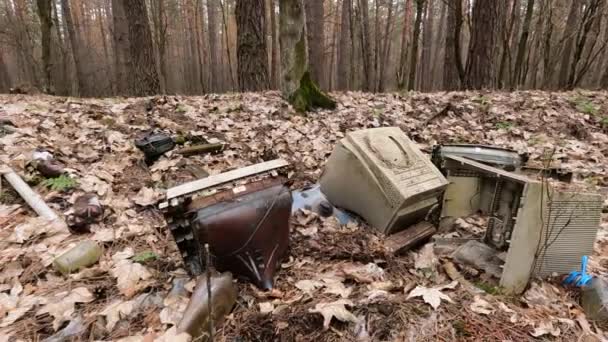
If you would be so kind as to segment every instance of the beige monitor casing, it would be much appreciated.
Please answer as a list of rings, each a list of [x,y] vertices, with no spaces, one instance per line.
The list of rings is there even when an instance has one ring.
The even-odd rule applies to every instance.
[[[448,184],[447,180],[433,164],[398,127],[387,127],[362,130],[348,133],[336,146],[326,165],[320,181],[321,190],[333,204],[359,214],[373,227],[386,234],[390,234],[406,228],[424,218]]]

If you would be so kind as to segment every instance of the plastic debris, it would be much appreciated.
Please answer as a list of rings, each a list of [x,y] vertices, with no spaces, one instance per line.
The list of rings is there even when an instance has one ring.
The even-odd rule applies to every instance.
[[[205,276],[200,276],[190,300],[181,320],[177,326],[177,333],[187,333],[199,341],[206,341],[208,332],[209,308],[209,298],[207,290],[207,280]],[[229,314],[236,301],[237,295],[237,289],[233,282],[233,276],[229,273],[224,273],[220,275],[211,277],[211,309],[215,327],[222,322],[225,316]]]
[[[100,258],[102,251],[98,244],[92,241],[85,240],[81,242],[77,245],[56,258],[53,262],[54,267],[63,274],[68,274],[95,264]]]

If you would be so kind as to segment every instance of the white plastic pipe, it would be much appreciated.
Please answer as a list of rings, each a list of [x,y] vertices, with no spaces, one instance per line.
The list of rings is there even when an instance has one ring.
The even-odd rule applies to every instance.
[[[31,189],[28,184],[23,181],[21,177],[8,166],[0,167],[0,171],[8,182],[19,194],[34,211],[40,216],[49,220],[58,220],[59,218],[55,212],[46,204],[42,197]]]

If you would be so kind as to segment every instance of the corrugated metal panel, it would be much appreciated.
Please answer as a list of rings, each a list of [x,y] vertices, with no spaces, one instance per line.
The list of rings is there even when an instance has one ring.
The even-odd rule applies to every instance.
[[[555,197],[543,212],[544,228],[542,234],[538,255],[533,275],[543,277],[554,273],[561,274],[566,274],[573,270],[580,268],[580,263],[582,255],[589,255],[593,253],[593,246],[601,218],[601,211],[602,203],[601,196],[593,194],[556,193]]]

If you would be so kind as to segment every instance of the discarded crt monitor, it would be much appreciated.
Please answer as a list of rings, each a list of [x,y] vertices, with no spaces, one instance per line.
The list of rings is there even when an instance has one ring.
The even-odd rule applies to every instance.
[[[321,189],[331,203],[356,213],[365,219],[370,225],[386,234],[394,233],[422,220],[426,217],[430,209],[438,203],[438,198],[448,184],[441,172],[432,163],[398,127],[388,127],[362,130],[348,133],[337,145],[328,160],[320,181]]]
[[[511,171],[521,168],[523,164],[528,158],[526,154],[520,154],[513,150],[489,145],[469,144],[442,144],[433,147],[432,158],[433,162],[438,166],[442,159],[448,156],[455,156],[464,157],[495,167]]]
[[[279,159],[204,178],[172,188],[167,191],[167,201],[160,204],[160,209],[164,211],[165,217],[186,265],[192,274],[198,275],[205,269],[204,258],[204,245],[208,243],[213,264],[219,271],[229,271],[237,276],[247,278],[262,289],[270,289],[273,285],[273,276],[287,250],[289,241],[289,221],[292,203],[291,192],[280,177],[269,177],[225,189],[206,196],[194,197],[194,193],[228,182],[270,171],[288,165],[285,161]]]
[[[578,266],[582,256],[591,254],[601,217],[602,199],[599,194],[589,193],[563,192],[552,190],[547,182],[542,182],[458,156],[446,156],[441,163],[450,183],[444,194],[441,217],[462,217],[478,212],[489,216],[484,242],[499,250],[508,252],[501,275],[500,285],[509,293],[522,293],[530,278],[535,276],[542,277],[554,274],[567,274]]]

